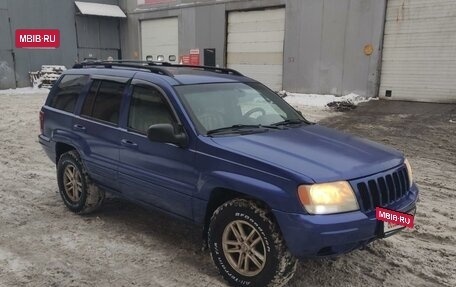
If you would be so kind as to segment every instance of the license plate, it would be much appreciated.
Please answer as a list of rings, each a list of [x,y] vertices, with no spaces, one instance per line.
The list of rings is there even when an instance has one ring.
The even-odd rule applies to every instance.
[[[399,225],[388,222],[384,222],[384,233],[386,234],[392,231],[405,228],[404,226]]]
[[[405,227],[405,226],[400,225],[388,222],[383,222],[383,225],[384,235],[387,235],[393,231],[394,231],[406,228]],[[407,213],[413,215],[415,215],[416,209],[417,208],[414,208],[405,213]]]

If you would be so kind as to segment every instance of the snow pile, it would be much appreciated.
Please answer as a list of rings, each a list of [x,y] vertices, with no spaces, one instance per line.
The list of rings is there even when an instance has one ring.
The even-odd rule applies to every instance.
[[[34,94],[45,94],[49,93],[49,89],[43,88],[39,88],[26,87],[22,88],[10,89],[0,90],[0,95],[15,95]]]
[[[278,92],[287,102],[293,106],[299,107],[303,106],[312,107],[317,107],[324,108],[328,107],[328,104],[342,102],[350,103],[354,105],[358,105],[359,103],[366,102],[373,99],[369,98],[363,97],[353,93],[343,96],[337,97],[339,96],[330,95],[308,94],[291,93],[284,91]]]
[[[312,94],[308,94],[292,93],[284,91],[277,93],[291,105],[302,113],[308,120],[316,122],[335,115],[335,112],[341,112],[353,109],[360,103],[369,101],[375,98],[366,98],[353,93],[343,96]]]

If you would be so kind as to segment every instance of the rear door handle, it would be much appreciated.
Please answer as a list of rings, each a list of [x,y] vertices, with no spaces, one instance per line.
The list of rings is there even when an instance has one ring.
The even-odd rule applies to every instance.
[[[122,139],[121,141],[121,145],[129,148],[137,148],[138,146],[138,144],[132,141],[126,139]]]
[[[82,131],[85,132],[86,131],[86,127],[78,124],[75,124],[73,127],[74,130]]]

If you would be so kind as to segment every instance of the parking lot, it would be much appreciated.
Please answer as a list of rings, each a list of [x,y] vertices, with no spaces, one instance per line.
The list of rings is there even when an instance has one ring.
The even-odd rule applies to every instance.
[[[208,251],[201,251],[201,230],[157,212],[148,211],[121,200],[110,198],[99,212],[89,216],[74,215],[65,208],[58,193],[54,167],[42,151],[37,141],[39,130],[38,112],[47,94],[40,92],[14,95],[0,94],[0,247],[0,285],[12,286],[226,286],[212,264]],[[456,105],[427,104],[378,101],[372,101],[360,105],[356,110],[323,119],[322,124],[392,146],[404,152],[412,164],[416,181],[421,189],[421,200],[418,205],[415,228],[384,240],[375,242],[366,248],[334,259],[303,260],[289,286],[456,286],[456,212],[454,206],[456,202]]]

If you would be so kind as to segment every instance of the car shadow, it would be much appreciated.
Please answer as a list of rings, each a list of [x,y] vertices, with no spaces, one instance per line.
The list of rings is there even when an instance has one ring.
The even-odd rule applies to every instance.
[[[139,245],[143,244],[148,245],[143,241],[148,241],[148,238],[158,242],[158,248],[172,253],[173,261],[177,261],[189,266],[196,266],[199,271],[208,276],[215,282],[220,283],[224,282],[222,278],[218,275],[216,268],[213,264],[208,250],[203,250],[203,246],[202,227],[180,218],[168,214],[157,209],[144,207],[130,202],[124,199],[115,197],[109,197],[97,212],[84,216],[84,220],[95,220],[100,219],[116,231],[123,234],[128,233],[128,237],[129,243]]]
[[[193,224],[193,223],[180,219],[156,209],[140,206],[120,198],[107,198],[100,210],[92,214],[83,217],[87,220],[95,220],[99,218],[105,222],[117,227],[123,231],[132,235],[129,238],[131,244],[142,244],[137,238],[149,237],[159,241],[162,247],[180,255],[173,259],[189,266],[198,266],[198,270],[218,283],[225,284],[222,278],[218,273],[215,266],[213,264],[208,250],[203,250],[202,231],[202,227]],[[298,262],[296,276],[291,280],[287,286],[303,286],[309,283],[320,283],[324,285],[331,283],[331,278],[341,271],[334,268],[334,264],[335,259],[311,259]],[[302,272],[306,276],[299,276]]]

